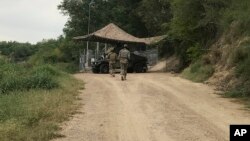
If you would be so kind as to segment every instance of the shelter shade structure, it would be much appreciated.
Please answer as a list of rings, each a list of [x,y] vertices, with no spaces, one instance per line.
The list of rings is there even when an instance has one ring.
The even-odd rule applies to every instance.
[[[148,45],[153,44],[158,42],[166,38],[167,37],[166,35],[153,37],[147,38],[138,38],[132,35],[131,35],[120,28],[116,25],[112,23],[111,23],[99,30],[90,34],[83,36],[74,37],[73,40],[80,41],[86,41],[99,42],[113,44],[121,43],[122,44],[131,44]]]
[[[149,57],[149,62],[156,62],[158,60],[158,56],[157,52],[155,53],[149,52],[151,51],[146,51],[147,46],[150,45],[154,44],[166,38],[167,37],[166,35],[153,37],[147,38],[139,38],[132,35],[131,35],[120,28],[116,25],[112,23],[111,23],[101,29],[87,35],[75,37],[72,39],[75,41],[81,41],[105,43],[105,49],[104,53],[103,51],[99,52],[100,50],[99,46],[98,45],[95,51],[95,59],[101,58],[105,58],[105,54],[107,54],[108,50],[108,44],[112,46],[113,48],[115,45],[114,51],[119,54],[119,50],[122,49],[123,44],[129,44],[129,48],[130,52],[133,52],[138,55],[147,56],[148,59]],[[92,58],[88,49],[87,50],[86,55],[86,60],[85,60],[89,65],[92,59]],[[156,61],[152,61],[152,60],[156,60]]]

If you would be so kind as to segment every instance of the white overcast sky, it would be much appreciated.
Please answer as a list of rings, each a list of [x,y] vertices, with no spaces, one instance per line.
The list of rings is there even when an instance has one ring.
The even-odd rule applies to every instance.
[[[0,41],[13,41],[26,42],[35,43],[44,39],[57,38],[58,36],[64,34],[62,30],[67,20],[67,17],[62,15],[57,8],[57,4],[58,6],[62,0],[0,0]]]

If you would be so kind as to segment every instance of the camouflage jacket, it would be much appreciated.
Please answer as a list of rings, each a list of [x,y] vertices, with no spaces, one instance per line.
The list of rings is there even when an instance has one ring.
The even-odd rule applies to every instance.
[[[108,61],[111,63],[115,63],[117,59],[117,54],[113,52],[110,52],[108,55]]]
[[[122,63],[128,63],[128,61],[130,58],[130,54],[129,50],[125,49],[121,49],[123,50],[120,50],[118,58],[119,58],[121,64]]]

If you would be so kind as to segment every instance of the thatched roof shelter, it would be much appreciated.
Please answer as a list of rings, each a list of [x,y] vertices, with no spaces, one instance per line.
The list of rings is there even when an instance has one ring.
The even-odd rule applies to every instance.
[[[165,36],[161,36],[146,38],[138,38],[134,36],[129,34],[114,24],[112,23],[111,23],[99,30],[88,35],[75,37],[72,39],[77,40],[89,41],[98,42],[109,43],[113,44],[118,43],[137,44],[144,44],[144,45],[153,43],[158,42],[163,39],[167,37]]]

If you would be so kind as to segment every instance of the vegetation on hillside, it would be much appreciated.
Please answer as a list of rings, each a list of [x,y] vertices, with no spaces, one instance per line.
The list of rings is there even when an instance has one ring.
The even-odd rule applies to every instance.
[[[235,49],[231,56],[233,65],[234,66],[236,67],[235,74],[236,72],[236,76],[240,81],[239,80],[232,89],[226,93],[226,96],[234,97],[247,98],[249,99],[250,97],[250,58],[250,40],[246,40],[248,41],[242,43],[239,47]]]

